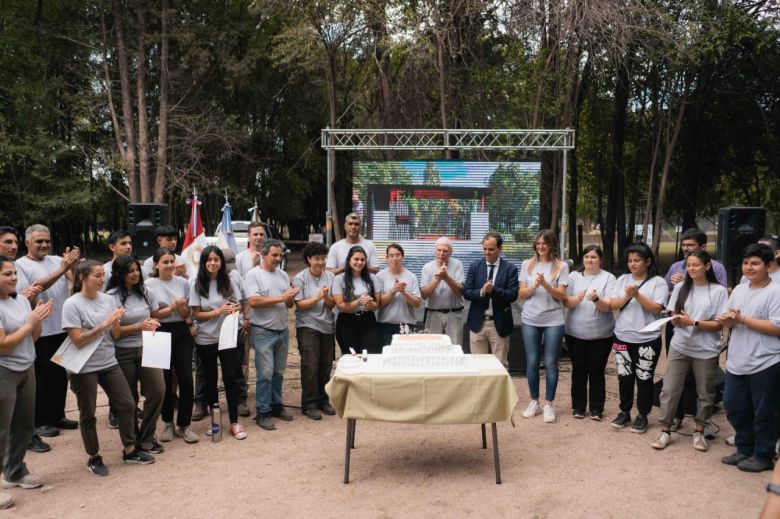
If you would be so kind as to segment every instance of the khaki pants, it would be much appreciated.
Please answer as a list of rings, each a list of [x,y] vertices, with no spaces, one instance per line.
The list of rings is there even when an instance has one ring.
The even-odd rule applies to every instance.
[[[719,357],[715,356],[709,359],[698,359],[683,354],[670,347],[667,357],[666,370],[663,380],[663,386],[660,396],[660,406],[659,421],[662,425],[671,426],[683,389],[689,366],[692,368],[696,385],[697,397],[697,412],[695,418],[696,423],[707,425],[713,412],[715,398],[717,370]]]
[[[462,311],[443,313],[428,309],[425,324],[425,329],[434,334],[445,334],[450,337],[452,344],[461,345],[463,334],[463,320]]]
[[[470,349],[472,354],[482,354],[493,353],[499,360],[506,369],[509,366],[507,361],[510,342],[510,336],[500,337],[496,329],[494,321],[490,320],[485,320],[480,331],[476,333],[470,330]]]

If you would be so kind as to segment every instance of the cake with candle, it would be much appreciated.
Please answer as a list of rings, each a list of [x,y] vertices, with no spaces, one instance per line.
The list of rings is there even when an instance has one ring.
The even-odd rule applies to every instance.
[[[441,369],[456,370],[464,366],[465,358],[461,346],[452,344],[449,336],[442,334],[399,334],[394,336],[390,345],[384,347],[382,353],[382,364],[385,368],[417,370],[431,369],[436,370]]]

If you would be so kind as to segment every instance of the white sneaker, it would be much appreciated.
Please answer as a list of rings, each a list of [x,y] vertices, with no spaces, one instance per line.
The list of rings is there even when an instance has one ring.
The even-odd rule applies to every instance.
[[[662,431],[656,439],[649,444],[655,449],[660,450],[665,449],[671,442],[671,437],[669,433]]]
[[[164,429],[162,433],[159,438],[161,442],[169,442],[173,441],[175,436],[174,429],[174,424],[171,422],[164,422]]]
[[[553,404],[545,404],[543,410],[543,417],[545,423],[554,423],[556,420],[556,416]]]
[[[701,432],[695,432],[693,436],[693,446],[696,450],[704,452],[708,451],[708,444],[703,433]]]
[[[537,400],[532,400],[529,404],[525,411],[523,411],[522,416],[525,418],[532,418],[540,413],[540,408]]]

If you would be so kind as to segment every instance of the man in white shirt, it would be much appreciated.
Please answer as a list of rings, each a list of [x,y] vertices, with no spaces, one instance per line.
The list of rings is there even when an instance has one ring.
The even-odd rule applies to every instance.
[[[112,266],[114,261],[121,256],[128,256],[132,254],[132,239],[130,233],[124,230],[119,230],[111,233],[108,239],[108,247],[112,254],[112,259],[103,265],[104,275],[104,291],[107,286],[112,275]]]
[[[67,336],[62,327],[62,309],[65,301],[69,296],[68,279],[72,277],[72,268],[78,261],[80,253],[79,247],[67,248],[63,257],[51,255],[51,238],[49,229],[42,225],[36,224],[26,228],[25,241],[29,253],[16,261],[17,270],[24,274],[18,277],[33,286],[39,286],[43,289],[39,296],[40,301],[54,300],[50,318],[44,321],[41,335],[35,343],[36,400],[35,415],[36,434],[31,441],[30,448],[38,452],[46,452],[50,447],[40,440],[40,436],[59,436],[59,429],[76,429],[79,423],[65,418],[65,403],[68,383],[65,369],[50,360]]]
[[[361,226],[361,218],[355,213],[351,213],[346,216],[344,225],[346,237],[333,244],[329,251],[326,264],[326,268],[335,275],[344,272],[346,264],[346,259],[351,248],[355,246],[360,246],[365,250],[367,263],[367,267],[370,273],[374,274],[378,273],[379,269],[378,258],[376,248],[372,241],[366,239],[360,236]]]
[[[450,238],[442,237],[436,241],[435,254],[437,258],[423,266],[421,280],[421,294],[426,303],[425,329],[432,333],[438,334],[445,333],[449,336],[453,344],[462,344],[463,324],[462,316],[463,304],[464,271],[462,261],[451,257],[452,251],[452,244]]]
[[[260,264],[262,257],[262,247],[266,237],[266,233],[265,226],[259,222],[251,222],[247,229],[247,249],[241,252],[236,255],[236,268],[242,278],[254,267]]]

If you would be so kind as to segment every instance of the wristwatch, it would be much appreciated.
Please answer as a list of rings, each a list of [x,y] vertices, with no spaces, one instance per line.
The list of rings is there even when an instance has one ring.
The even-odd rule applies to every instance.
[[[698,328],[699,326],[699,322],[697,319],[695,322],[694,320],[693,326]]]
[[[597,294],[594,299],[592,300],[595,304],[596,303],[600,300],[600,298]]]
[[[773,493],[777,495],[780,495],[780,485],[776,485],[769,482],[767,486],[765,491]]]

